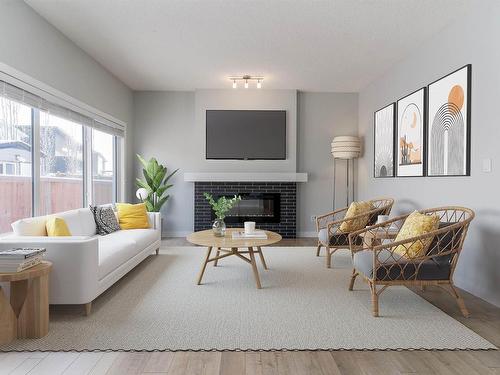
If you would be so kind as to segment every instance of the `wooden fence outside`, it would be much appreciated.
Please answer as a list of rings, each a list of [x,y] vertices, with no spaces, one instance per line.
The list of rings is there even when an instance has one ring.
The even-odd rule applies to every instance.
[[[32,183],[30,177],[20,176],[0,176],[0,234],[11,231],[11,223],[19,219],[32,216]],[[42,177],[40,183],[40,210],[41,214],[47,214],[60,212],[82,207],[83,205],[83,186],[82,179],[61,177]],[[113,185],[112,180],[94,180],[93,187],[94,200],[99,203],[108,203],[112,201],[112,197]]]

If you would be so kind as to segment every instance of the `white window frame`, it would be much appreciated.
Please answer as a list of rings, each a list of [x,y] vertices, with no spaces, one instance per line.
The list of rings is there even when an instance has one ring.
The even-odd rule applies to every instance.
[[[126,156],[125,149],[125,137],[115,137],[116,141],[116,156],[115,160],[116,166],[116,202],[125,202],[125,164],[126,166],[125,160]]]
[[[112,192],[112,203],[120,202],[122,199],[120,194],[122,190],[120,187],[123,183],[119,169],[122,149],[118,146],[124,139],[115,135],[111,135],[113,144],[113,169]],[[93,203],[93,177],[92,162],[93,164],[92,155],[93,148],[92,135],[92,128],[86,126],[85,146],[84,151],[88,161],[85,170],[88,177],[86,180],[85,207]]]
[[[92,173],[92,129],[85,126],[84,129],[83,144],[84,166],[83,171],[84,169],[84,207],[86,207],[93,202]]]
[[[31,109],[32,117],[32,164],[32,215],[37,216],[41,215],[40,202],[41,201],[40,194],[41,163],[40,142],[40,111],[34,108]]]

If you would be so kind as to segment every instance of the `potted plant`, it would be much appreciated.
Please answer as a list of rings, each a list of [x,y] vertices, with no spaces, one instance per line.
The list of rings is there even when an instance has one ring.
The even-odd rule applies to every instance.
[[[173,184],[168,184],[169,179],[179,170],[177,169],[167,175],[167,168],[161,164],[154,158],[150,158],[147,162],[141,155],[137,154],[137,157],[143,167],[144,180],[136,178],[136,185],[140,188],[138,191],[138,195],[145,204],[148,212],[160,212],[162,206],[166,203],[170,196],[166,194],[167,190],[173,186]],[[140,189],[144,189],[140,195],[139,192]]]
[[[241,196],[235,196],[229,199],[224,196],[221,197],[216,201],[211,194],[205,192],[204,195],[205,199],[207,200],[215,214],[216,218],[213,223],[212,227],[214,235],[218,237],[224,237],[226,229],[226,225],[224,219],[227,213],[237,202],[241,201]]]

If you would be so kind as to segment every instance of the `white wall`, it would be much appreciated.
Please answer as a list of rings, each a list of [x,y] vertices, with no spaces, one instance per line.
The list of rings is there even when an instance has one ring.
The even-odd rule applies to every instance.
[[[490,302],[500,306],[500,250],[500,207],[498,190],[500,185],[500,150],[498,143],[500,132],[500,123],[497,110],[500,96],[500,49],[497,45],[500,32],[500,2],[487,7],[478,5],[475,11],[459,22],[449,27],[423,45],[414,49],[414,53],[391,69],[389,73],[374,82],[361,92],[359,98],[359,132],[365,139],[366,152],[359,162],[358,181],[359,198],[367,198],[377,195],[387,195],[396,198],[395,213],[407,212],[415,208],[449,205],[463,205],[476,211],[477,217],[472,223],[455,275],[457,285]],[[472,63],[472,97],[471,112],[472,116],[471,177],[373,179],[373,111],[435,80],[468,63]],[[483,158],[493,158],[493,173],[483,173],[481,167]]]
[[[314,236],[316,231],[315,223],[311,221],[311,216],[329,212],[333,207],[333,160],[330,152],[332,138],[339,135],[356,135],[358,122],[358,95],[354,93],[320,93],[300,92],[298,99],[298,171],[309,173],[309,181],[304,184],[299,184],[298,191],[298,218],[299,236]],[[336,168],[336,207],[345,206],[346,197],[345,188],[346,165],[345,161],[337,161]]]
[[[21,72],[95,108],[127,123],[129,132],[133,126],[132,119],[133,99],[132,92],[126,86],[107,71],[98,63],[41,17],[31,8],[22,1],[14,0],[1,0],[0,5],[0,61]],[[126,176],[126,184],[130,186],[132,158],[125,163],[129,166]],[[127,139],[127,150],[131,152],[131,139]],[[126,191],[131,191],[130,187],[126,187]]]

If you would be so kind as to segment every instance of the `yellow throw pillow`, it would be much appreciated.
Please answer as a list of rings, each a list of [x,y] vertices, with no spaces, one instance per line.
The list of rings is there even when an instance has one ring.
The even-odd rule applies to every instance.
[[[145,229],[150,228],[146,207],[144,203],[138,204],[117,203],[116,206],[117,208],[119,224],[121,229]]]
[[[368,201],[362,201],[358,202],[352,202],[349,207],[346,213],[345,218],[346,219],[368,212],[374,209],[372,202]],[[358,230],[364,228],[368,222],[370,215],[367,214],[366,216],[362,216],[356,219],[343,222],[339,228],[341,232],[350,232]]]
[[[71,236],[71,234],[66,223],[64,219],[57,217],[51,217],[47,219],[46,224],[47,235],[50,237],[61,236]]]
[[[439,217],[436,215],[430,215],[422,214],[416,211],[415,211],[407,217],[396,237],[395,241],[399,241],[418,236],[428,233],[439,228]],[[418,240],[413,243],[398,245],[394,251],[397,254],[411,259],[425,256],[427,249],[430,245],[433,237],[422,240]]]

